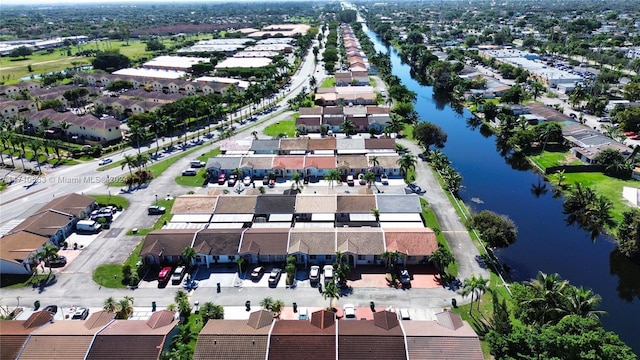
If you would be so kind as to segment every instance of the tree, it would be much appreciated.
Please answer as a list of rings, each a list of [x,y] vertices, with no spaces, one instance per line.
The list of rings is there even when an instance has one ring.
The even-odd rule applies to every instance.
[[[68,90],[63,93],[63,97],[76,108],[80,106],[81,102],[89,93],[88,89],[81,87],[83,88],[77,88]]]
[[[220,305],[216,305],[211,302],[207,302],[200,308],[200,312],[203,322],[203,326],[211,319],[224,319],[224,308]]]
[[[349,119],[345,119],[343,123],[340,125],[340,129],[348,136],[355,134],[356,130],[355,124],[354,124],[352,120]]]
[[[380,259],[384,262],[386,267],[390,269],[395,268],[401,255],[398,251],[391,252],[389,251],[385,251],[380,255]]]
[[[116,313],[115,318],[118,319],[128,319],[131,315],[133,311],[133,298],[126,296],[121,300],[116,303]]]
[[[42,136],[44,134],[46,130],[47,130],[51,127],[52,123],[51,119],[47,117],[44,117],[40,119],[39,124],[39,132]]]
[[[513,85],[509,90],[505,91],[501,97],[501,101],[505,103],[512,104],[520,104],[524,100],[525,94],[524,89],[519,85]]]
[[[105,298],[103,310],[109,312],[113,312],[115,313],[118,306],[118,304],[114,298],[112,297],[110,297],[106,299]]]
[[[471,225],[479,232],[482,239],[492,248],[503,248],[508,246],[515,242],[517,238],[517,231],[514,222],[506,216],[497,214],[488,210],[484,210],[479,213],[472,216],[470,222]]]
[[[414,169],[417,162],[417,161],[414,155],[410,154],[405,154],[398,158],[397,163],[400,168],[401,172],[403,172],[406,176],[409,170]]]
[[[58,125],[63,132],[64,134],[65,139],[68,139],[68,131],[70,127],[71,129],[72,124],[67,121],[63,119],[64,120],[60,121],[59,125]]]
[[[540,96],[540,94],[546,90],[546,89],[542,83],[535,81],[531,86],[531,91],[534,101],[536,101],[538,96]]]
[[[334,301],[334,299],[338,299],[340,296],[340,291],[339,289],[334,282],[328,282],[330,283],[326,284],[324,289],[322,293],[324,300],[329,299],[330,301],[330,308],[335,308]]]
[[[188,265],[193,265],[194,261],[198,255],[196,251],[193,247],[188,246],[183,250],[181,255],[184,260]]]
[[[496,104],[490,101],[485,101],[483,108],[483,112],[485,120],[491,122],[495,119],[499,112],[497,107]]]
[[[49,243],[46,243],[35,255],[36,258],[45,261],[45,263],[50,263],[54,261],[59,259],[58,250],[58,248]],[[49,276],[52,272],[52,270],[50,266],[49,271]]]
[[[576,183],[570,192],[565,196],[563,204],[563,213],[567,215],[566,221],[568,225],[576,224],[585,230],[589,231],[593,242],[604,229],[613,227],[615,223],[611,214],[611,210],[613,205],[605,196],[596,194],[590,187],[583,187],[580,183]]]
[[[604,173],[607,175],[623,179],[630,179],[633,169],[633,165],[627,162],[626,157],[618,150],[610,148],[606,148],[599,151],[595,157],[595,163],[604,166]]]
[[[478,304],[478,310],[479,312],[480,301],[480,297],[489,289],[488,285],[489,279],[482,278],[482,275],[476,277],[475,274],[472,274],[471,278],[468,278],[463,281],[463,285],[462,296],[465,297],[471,294],[471,300],[473,304],[474,295]],[[472,311],[473,306],[471,305],[469,311],[470,316]]]
[[[116,51],[111,51],[107,52],[99,52],[94,59],[92,63],[94,69],[98,69],[106,71],[110,73],[114,71],[129,67],[131,66],[131,60],[126,56]]]
[[[324,180],[329,182],[330,187],[333,188],[333,186],[334,182],[339,181],[341,180],[341,176],[339,171],[336,169],[330,169],[324,176]]]
[[[376,175],[372,172],[371,171],[367,171],[364,175],[363,178],[366,182],[368,188],[371,188],[372,184],[374,184],[376,179]]]
[[[132,169],[133,168],[137,166],[136,158],[133,155],[125,154],[123,158],[123,161],[121,165],[121,170],[125,168],[126,167],[128,167],[130,172],[130,176],[133,176]]]
[[[439,244],[438,245],[438,249],[429,255],[429,260],[436,268],[440,274],[444,274],[446,269],[451,263],[455,262],[455,259],[452,253],[445,247]]]
[[[447,134],[438,126],[434,124],[427,122],[422,122],[414,127],[414,138],[424,147],[427,153],[432,145],[438,148],[443,148],[447,138]]]
[[[303,187],[301,184],[304,178],[301,172],[296,172],[291,175],[291,182],[292,180],[291,189],[293,189],[295,185],[295,190],[299,190],[303,188]]]
[[[24,46],[20,46],[20,47],[14,49],[10,52],[9,56],[14,58],[17,57],[23,57],[23,60],[26,60],[26,57],[31,55],[33,53],[33,49],[29,47]]]

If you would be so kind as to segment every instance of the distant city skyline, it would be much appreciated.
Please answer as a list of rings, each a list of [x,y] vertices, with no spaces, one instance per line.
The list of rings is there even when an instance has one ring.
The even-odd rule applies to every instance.
[[[0,3],[0,8],[4,5],[22,5],[26,6],[49,5],[62,5],[85,4],[94,4],[98,3],[102,4],[109,3],[116,3],[120,4],[127,3],[167,3],[171,2],[175,3],[175,0],[2,0]],[[208,3],[215,2],[221,2],[225,3],[236,2],[269,2],[269,0],[188,0],[183,3],[204,2]],[[280,1],[305,1],[303,0],[277,0]]]

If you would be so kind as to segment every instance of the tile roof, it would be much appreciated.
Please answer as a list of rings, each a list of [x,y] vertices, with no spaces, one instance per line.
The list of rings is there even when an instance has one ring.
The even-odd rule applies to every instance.
[[[410,228],[400,229],[384,228],[386,250],[391,252],[396,251],[411,256],[429,255],[439,248],[434,230],[426,228]]]
[[[279,149],[279,145],[280,139],[255,139],[252,143],[250,150],[255,151],[276,151]]]
[[[439,325],[443,326],[451,330],[456,330],[464,325],[463,321],[460,315],[449,311],[445,311],[436,314],[436,319]]]
[[[344,113],[343,107],[341,106],[325,106],[323,110],[323,115],[343,115]],[[334,87],[332,92],[335,92],[335,88]]]
[[[315,106],[317,107],[300,107],[298,111],[300,115],[300,117],[309,116],[318,116],[322,115],[323,111],[323,107]]]
[[[304,156],[289,155],[291,156],[275,156],[273,160],[273,168],[282,168],[290,170],[302,170],[304,167]]]
[[[336,139],[333,137],[325,137],[327,138],[317,139],[310,139],[309,142],[308,146],[308,150],[335,150],[336,148]]]
[[[84,212],[87,208],[96,203],[95,199],[90,197],[74,193],[70,193],[70,194],[59,197],[49,202],[37,211],[38,212],[51,209],[61,212],[73,215],[80,218],[84,218],[86,214]]]
[[[25,231],[17,231],[0,238],[0,259],[16,263],[20,263],[24,260],[27,259],[32,252],[40,248],[44,243],[48,241],[48,237],[42,236]]]
[[[208,169],[210,169],[231,170],[238,168],[241,162],[242,158],[241,156],[236,156],[226,155],[224,156],[218,156],[211,158],[209,158],[205,166]]]
[[[388,149],[395,150],[395,139],[393,138],[368,138],[370,139],[365,139],[365,148],[368,149]]]
[[[361,255],[379,255],[385,251],[385,246],[382,232],[380,228],[340,228],[337,232],[337,250],[345,253],[349,253]]]
[[[317,169],[336,169],[336,156],[325,156],[313,155],[309,155],[305,157],[305,161],[304,166],[305,168],[309,167],[313,167]]]
[[[399,321],[396,313],[387,311],[374,312],[374,324],[378,327],[388,330],[390,330],[398,326],[399,326]]]
[[[376,194],[377,206],[381,213],[421,213],[422,209],[419,198],[416,194]]]
[[[239,253],[242,254],[250,253],[264,255],[281,255],[286,254],[287,250],[289,228],[278,229],[264,228],[249,228],[244,234],[241,244]]]
[[[336,161],[337,159],[337,167],[346,167],[350,169],[357,169],[355,170],[365,169],[369,166],[367,158],[363,156],[359,155],[338,155]]]
[[[215,208],[218,198],[217,196],[213,196],[198,194],[188,194],[176,197],[171,210],[171,214],[200,214],[213,213],[213,209]]]
[[[47,324],[53,319],[53,315],[51,313],[43,311],[33,313],[27,320],[0,320],[0,359],[15,359],[28,338],[28,335],[40,327]]]
[[[310,139],[301,137],[302,138],[286,139],[281,139],[280,146],[281,151],[292,151],[299,150],[306,151],[308,147],[308,143]]]
[[[337,213],[371,213],[371,210],[377,207],[375,195],[339,194],[337,196]]]
[[[114,319],[115,315],[114,313],[101,310],[93,313],[84,321],[84,326],[88,329],[92,330],[94,329],[98,329],[109,323],[110,321]]]
[[[273,320],[273,312],[266,310],[260,310],[251,313],[247,321],[247,325],[255,329],[259,329],[272,324]]]
[[[255,214],[293,214],[295,209],[296,197],[295,195],[284,195],[267,194],[263,195],[258,196],[255,208]]]
[[[238,253],[240,243],[244,229],[206,229],[201,231],[197,235],[193,247],[199,254],[212,255],[229,255]]]
[[[374,320],[346,320],[339,322],[338,329],[338,359],[383,359],[387,360],[391,359],[406,360],[406,352],[402,330],[400,326],[396,326],[388,330],[376,325]]]
[[[263,169],[269,169],[273,167],[273,162],[274,156],[265,156],[254,155],[248,156],[243,158],[239,168]]]
[[[331,311],[319,310],[311,314],[311,323],[312,325],[321,329],[332,327],[336,321],[335,313]]]
[[[322,124],[322,120],[321,116],[308,116],[304,117],[299,117],[296,121],[296,126],[319,126]]]
[[[296,197],[295,209],[295,213],[299,214],[308,213],[312,214],[315,213],[336,213],[337,209],[337,197],[334,195],[306,194],[301,194]]]
[[[249,195],[224,195],[219,197],[216,206],[214,213],[217,214],[253,214],[255,211],[257,200],[257,196]]]
[[[67,360],[84,360],[93,339],[93,334],[79,335],[41,335],[37,334],[31,336],[27,342],[25,347],[20,356],[20,360],[64,359]],[[72,321],[61,321],[56,323],[67,322]]]
[[[483,360],[484,356],[481,347],[480,342],[477,338],[441,337],[413,337],[407,336],[407,347],[410,360],[420,360],[424,359],[443,360]]]
[[[397,162],[400,157],[400,156],[394,153],[395,154],[385,155],[377,155],[377,158],[379,165],[377,165],[385,169],[394,169],[399,168],[399,166]]]
[[[55,235],[60,229],[66,227],[74,218],[73,216],[50,210],[46,210],[33,214],[15,227],[12,232],[23,230],[36,234],[48,237]]]
[[[297,320],[279,320],[275,322],[270,337],[268,359],[280,360],[319,359],[336,359],[336,326],[321,328],[312,325],[311,321]]]
[[[145,238],[141,251],[141,255],[150,254],[158,256],[165,256],[180,255],[185,248],[191,246],[193,241],[194,236],[198,229],[160,229],[149,233]]]
[[[299,252],[312,255],[334,254],[336,250],[336,229],[331,229],[297,228],[299,229],[291,229],[290,233],[289,248],[288,253],[292,253]]]
[[[193,360],[215,359],[246,360],[264,360],[266,355],[268,339],[268,334],[271,329],[271,324],[274,317],[269,318],[263,314],[253,315],[261,320],[254,322],[264,326],[256,327],[251,326],[247,320],[209,320],[200,332],[196,345]]]

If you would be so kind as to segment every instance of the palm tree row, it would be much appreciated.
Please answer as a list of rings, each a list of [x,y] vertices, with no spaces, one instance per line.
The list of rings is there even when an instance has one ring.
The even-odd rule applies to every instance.
[[[592,240],[596,240],[597,236],[607,229],[616,225],[611,213],[613,206],[612,202],[603,195],[599,195],[592,189],[588,187],[583,187],[580,183],[576,183],[564,198],[563,207],[563,213],[567,215],[566,221],[570,225],[577,224],[582,228],[590,232]]]
[[[460,188],[463,179],[461,175],[451,166],[451,162],[443,152],[437,149],[429,152],[426,157],[432,167],[436,169],[442,178],[448,190],[452,192],[453,194],[457,194]]]

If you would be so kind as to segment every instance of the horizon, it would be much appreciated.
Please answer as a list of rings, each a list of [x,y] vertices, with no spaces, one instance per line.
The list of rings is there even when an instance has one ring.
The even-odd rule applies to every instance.
[[[132,4],[143,3],[147,4],[152,3],[175,3],[175,0],[4,0],[0,2],[0,7],[8,5],[25,7],[34,6],[40,6],[44,5],[49,6],[72,5],[79,4],[85,5],[98,4]],[[190,0],[183,2],[183,4],[190,3],[214,3],[251,2],[270,2],[270,0]],[[273,2],[286,2],[309,1],[309,0],[277,0]],[[312,1],[323,1],[321,0],[310,0]],[[329,0],[333,2],[338,0]]]

